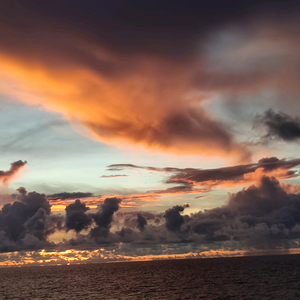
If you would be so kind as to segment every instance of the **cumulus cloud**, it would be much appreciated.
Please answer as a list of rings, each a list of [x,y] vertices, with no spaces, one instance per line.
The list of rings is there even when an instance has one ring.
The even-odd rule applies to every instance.
[[[73,200],[74,196],[91,197],[92,193],[61,193],[50,195],[49,199],[43,194],[32,192],[28,193],[24,187],[20,187],[17,194],[10,195],[10,203],[3,206],[0,212],[0,252],[48,248],[65,249],[69,247],[82,248],[95,248],[101,245],[118,245],[124,243],[137,247],[144,245],[152,246],[166,244],[175,245],[185,243],[215,247],[222,246],[224,242],[234,248],[238,244],[241,249],[263,248],[268,249],[273,249],[283,245],[288,248],[300,238],[300,200],[299,187],[290,183],[280,182],[272,176],[276,174],[277,178],[291,178],[299,175],[293,168],[300,164],[299,159],[279,159],[275,157],[266,157],[261,159],[256,163],[208,170],[192,169],[143,167],[134,165],[112,165],[108,168],[123,170],[125,168],[143,168],[151,171],[164,172],[169,175],[166,183],[177,183],[178,185],[164,190],[150,191],[148,193],[115,197],[99,198],[97,203],[101,202],[96,211],[90,213],[86,203],[78,199],[66,206],[65,216],[54,214],[51,210],[50,198],[54,203],[58,199]],[[148,201],[156,196],[203,192],[206,183],[211,189],[212,183],[220,185],[225,182],[246,183],[254,183],[249,187],[229,196],[228,202],[222,206],[186,215],[184,211],[189,205],[176,205],[162,212],[140,211],[123,211],[122,207],[131,207],[133,198]],[[76,237],[59,243],[51,242],[50,236],[61,230],[74,230]],[[12,176],[27,163],[20,161],[12,164],[11,170],[4,172],[6,176]],[[198,185],[204,185],[198,190],[194,187]]]
[[[235,240],[244,242],[248,245],[252,244],[253,248],[261,244],[276,244],[276,241],[282,239],[294,239],[299,238],[299,217],[300,199],[299,194],[289,194],[283,189],[275,178],[263,177],[258,186],[254,185],[235,194],[230,195],[229,200],[227,205],[197,213],[191,216],[191,224],[193,231],[204,237],[207,241],[230,240]]]
[[[165,211],[163,215],[158,214],[153,218],[165,219],[165,222],[158,223],[152,222],[143,231],[138,234],[133,234],[134,228],[127,219],[127,227],[122,228],[123,238],[127,232],[127,241],[131,237],[131,242],[142,241],[151,241],[152,243],[173,242],[185,242],[205,244],[221,243],[225,242],[234,244],[239,243],[244,249],[253,248],[276,248],[277,245],[300,238],[299,222],[300,198],[299,194],[295,194],[286,192],[275,178],[263,176],[257,185],[253,185],[235,194],[231,194],[227,204],[222,206],[194,213],[188,216],[182,214],[186,206],[175,206]],[[123,241],[119,234],[114,236],[115,240]]]
[[[177,205],[166,211],[163,217],[166,219],[166,226],[168,230],[173,231],[180,231],[181,227],[182,226],[184,222],[184,220],[183,216],[179,213],[183,212],[186,207],[189,207],[189,205],[187,205],[181,206]]]
[[[28,162],[19,160],[20,161],[18,161],[11,163],[11,166],[9,170],[7,171],[0,171],[0,180],[4,185],[8,185],[9,182],[15,178],[15,177],[19,172],[22,169],[26,166],[27,163]]]
[[[202,211],[185,216],[183,212],[188,205],[178,205],[166,210],[165,213],[143,212],[138,214],[131,212],[116,214],[114,221],[111,217],[117,209],[117,205],[113,204],[114,209],[110,209],[109,220],[103,226],[99,226],[97,230],[91,229],[88,234],[66,242],[66,246],[80,247],[84,246],[95,247],[100,244],[105,245],[124,243],[130,245],[135,249],[143,245],[156,245],[167,244],[171,245],[186,244],[205,245],[213,250],[225,245],[231,249],[241,249],[248,251],[255,249],[269,249],[290,248],[300,237],[300,196],[284,190],[275,178],[263,176],[258,183],[229,196],[227,204],[215,208]],[[109,228],[116,228],[110,232]]]
[[[263,176],[256,183],[234,194],[230,194],[227,203],[222,206],[186,215],[183,210],[189,205],[176,205],[162,213],[146,211],[141,212],[125,211],[120,210],[121,199],[115,198],[106,198],[95,213],[88,213],[88,207],[78,199],[66,207],[66,213],[65,217],[51,213],[51,207],[45,195],[33,192],[29,193],[23,188],[19,188],[14,203],[4,205],[0,213],[0,252],[48,248],[64,249],[69,248],[95,248],[101,245],[116,245],[123,243],[139,248],[143,245],[182,244],[206,245],[212,249],[220,247],[225,244],[233,249],[239,248],[244,250],[256,248],[265,249],[273,249],[283,245],[288,248],[292,243],[300,238],[300,195],[297,189],[287,188],[276,179],[272,177]],[[49,241],[49,236],[57,231],[62,229],[73,230],[77,233],[76,237],[57,244]],[[268,160],[277,161],[273,158]]]
[[[101,236],[107,237],[113,218],[113,214],[117,211],[119,210],[121,199],[115,198],[106,198],[103,203],[99,208],[99,210],[97,213],[93,214],[93,218],[97,226],[97,227],[93,228],[91,232],[91,235],[95,237],[99,236],[103,237]]]
[[[267,131],[266,135],[263,137],[266,139],[278,139],[283,140],[288,142],[297,141],[300,137],[300,119],[296,117],[294,118],[286,114],[281,112],[277,112],[277,113],[272,110],[268,110],[262,115],[255,117],[256,125],[258,121],[258,123],[264,125]]]
[[[49,235],[62,228],[63,218],[58,215],[51,215],[51,207],[45,195],[34,192],[27,193],[26,188],[19,188],[18,190],[17,201],[9,204],[5,204],[0,212],[0,251],[3,252],[14,251],[26,249],[38,249],[46,247],[55,246],[51,243],[47,239]]]
[[[75,202],[67,206],[65,210],[66,212],[66,218],[65,225],[68,231],[72,229],[78,232],[82,231],[83,229],[87,229],[92,222],[92,218],[91,214],[86,214],[86,213],[89,209],[86,205],[85,203],[81,203],[81,202],[78,198]]]
[[[137,216],[137,228],[141,231],[143,231],[144,230],[146,225],[147,225],[147,221],[145,217],[140,213],[138,213]]]
[[[187,205],[181,206],[178,205],[166,210],[164,214],[151,213],[150,219],[143,211],[143,218],[136,219],[134,214],[128,215],[121,224],[122,230],[111,233],[107,242],[125,242],[140,243],[144,242],[156,244],[164,243],[183,242],[206,244],[229,242],[233,244],[238,243],[246,249],[249,247],[269,247],[271,249],[284,241],[290,241],[300,238],[299,232],[300,224],[299,214],[300,204],[300,199],[299,194],[294,194],[285,190],[275,178],[263,176],[258,183],[247,188],[235,194],[231,194],[226,205],[188,215],[182,213]],[[143,221],[143,225],[147,219],[147,226],[143,230],[135,231],[136,225],[132,220]]]

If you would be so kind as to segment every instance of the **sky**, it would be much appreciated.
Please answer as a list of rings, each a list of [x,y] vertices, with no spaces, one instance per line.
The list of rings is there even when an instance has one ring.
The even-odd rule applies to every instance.
[[[300,137],[299,76],[300,53],[299,16],[300,1],[239,1],[115,0],[111,1],[73,0],[10,0],[0,4],[0,266],[27,265],[50,265],[76,263],[232,256],[278,253],[300,253],[300,158],[298,153]]]

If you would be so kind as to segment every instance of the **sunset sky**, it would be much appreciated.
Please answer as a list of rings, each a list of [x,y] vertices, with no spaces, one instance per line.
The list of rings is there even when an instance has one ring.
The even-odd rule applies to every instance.
[[[195,257],[246,255],[266,253],[300,253],[300,157],[299,153],[300,131],[300,30],[299,1],[260,0],[244,1],[92,0],[13,0],[0,2],[0,193],[0,265],[54,264]]]

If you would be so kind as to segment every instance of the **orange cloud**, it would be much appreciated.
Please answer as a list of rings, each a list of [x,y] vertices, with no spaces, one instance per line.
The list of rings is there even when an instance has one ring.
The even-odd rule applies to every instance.
[[[144,193],[135,193],[128,195],[113,194],[109,195],[104,195],[100,197],[82,197],[76,195],[90,208],[95,208],[108,197],[114,197],[122,200],[121,207],[128,208],[136,208],[144,202],[155,202],[164,196],[174,195],[199,194],[207,193],[217,188],[229,188],[254,184],[259,185],[262,177],[266,176],[270,177],[274,177],[279,180],[294,178],[299,176],[299,172],[292,169],[300,164],[300,159],[293,159],[289,160],[283,159],[280,160],[274,157],[260,159],[257,163],[214,169],[199,169],[189,168],[183,169],[170,167],[166,168],[144,167],[131,164],[115,164],[108,166],[108,170],[113,171],[121,171],[126,168],[144,169],[153,172],[164,172],[168,174],[173,174],[166,181],[167,184],[178,184],[175,186],[160,190],[151,190]],[[73,203],[75,197],[71,198],[60,197],[58,193],[56,197],[49,197],[50,202],[54,211],[63,211],[67,205]],[[298,185],[281,183],[282,188],[287,192],[292,193],[297,193],[300,189]],[[69,193],[61,193],[62,196]],[[200,199],[204,197],[196,197]]]
[[[300,191],[300,185],[298,185],[287,183],[281,182],[280,185],[283,190],[288,193],[293,194],[298,194]]]
[[[173,173],[166,181],[167,184],[177,184],[177,186],[157,191],[150,191],[143,194],[131,195],[127,196],[113,195],[113,197],[121,198],[127,201],[131,199],[137,199],[140,201],[157,201],[159,197],[166,195],[200,194],[209,192],[217,188],[229,188],[254,184],[259,185],[261,178],[265,176],[274,177],[279,180],[294,178],[299,176],[299,172],[292,169],[300,164],[300,159],[294,159],[290,160],[282,159],[280,160],[275,157],[266,157],[261,159],[256,163],[213,169],[200,169],[188,168],[184,169],[167,167],[167,168],[144,167],[131,164],[115,164],[108,166],[108,171],[121,171],[127,168],[143,169],[156,172],[164,172],[167,174]],[[300,189],[298,185],[281,183],[282,188],[289,193],[297,193]],[[204,198],[199,196],[198,199]],[[101,201],[105,199],[106,195]]]
[[[298,69],[299,55],[298,20],[283,10],[284,18],[273,19],[270,15],[262,17],[254,14],[249,22],[234,23],[231,15],[222,18],[208,17],[214,10],[191,9],[188,14],[182,9],[166,14],[154,9],[150,15],[146,10],[130,7],[97,3],[95,9],[71,3],[67,5],[45,1],[31,5],[17,3],[14,4],[2,3],[0,62],[0,92],[17,98],[25,102],[63,113],[68,120],[84,125],[89,135],[106,143],[119,146],[128,145],[140,145],[148,149],[181,154],[195,154],[224,157],[242,161],[251,160],[251,152],[245,144],[237,142],[231,129],[204,108],[204,101],[217,99],[242,98],[246,95],[256,95],[262,91],[272,90],[288,92],[298,97]]]
[[[19,161],[13,162],[11,165],[10,169],[7,171],[0,171],[0,181],[7,187],[10,182],[17,177],[22,169],[26,166],[27,162],[25,160],[24,162],[20,160]]]
[[[157,202],[161,196],[175,195],[194,194],[199,194],[210,191],[207,189],[202,188],[200,189],[195,189],[191,187],[181,186],[170,188],[163,190],[159,190],[149,191],[145,193],[142,193],[126,195],[112,194],[99,197],[92,197],[88,199],[84,198],[80,200],[85,203],[89,208],[97,208],[99,204],[101,204],[107,197],[122,199],[122,203],[121,203],[120,207],[127,208],[135,208],[140,206],[144,202]],[[52,205],[51,210],[54,211],[64,211],[66,206],[74,202],[74,199],[57,199],[53,200],[52,201],[50,197],[50,204]]]
[[[203,258],[226,257],[233,257],[250,256],[263,255],[298,254],[300,253],[300,249],[296,248],[285,249],[281,248],[275,249],[255,249],[255,248],[248,250],[230,250],[221,248],[216,250],[207,250],[196,252],[191,252],[179,254],[159,254],[155,255],[151,254],[145,255],[126,255],[118,254],[114,251],[108,251],[102,248],[98,250],[79,250],[71,249],[63,251],[49,251],[43,250],[39,251],[32,251],[18,254],[16,253],[5,253],[0,255],[0,267],[8,267],[32,265],[55,265],[57,266],[73,264],[84,264],[88,262],[99,263],[123,261],[148,261],[168,259],[196,259]]]
[[[274,177],[279,180],[292,178],[300,176],[297,174],[290,174],[292,173],[288,170],[282,169],[271,170],[269,171],[262,168],[257,168],[254,172],[242,175],[240,178],[237,178],[229,180],[210,180],[202,182],[195,182],[189,181],[189,184],[193,184],[191,185],[206,187],[207,189],[211,189],[215,187],[224,188],[230,188],[238,186],[251,184],[259,182],[262,177],[265,176]],[[291,186],[288,190],[292,190]]]
[[[248,160],[251,153],[244,147],[236,142],[230,132],[229,128],[215,120],[201,108],[201,103],[209,98],[207,95],[190,96],[193,90],[192,83],[192,71],[181,65],[172,64],[158,58],[148,57],[136,57],[132,68],[127,65],[123,73],[113,76],[107,76],[96,69],[63,56],[58,58],[59,62],[52,64],[46,51],[37,57],[22,58],[8,53],[0,49],[0,92],[17,98],[30,104],[40,105],[44,108],[61,112],[72,122],[79,122],[89,129],[94,137],[106,143],[114,145],[141,145],[149,149],[164,151],[180,154],[198,154],[212,156],[231,156],[239,160]],[[110,52],[110,59],[122,67],[120,59],[124,61],[129,58],[113,56]]]

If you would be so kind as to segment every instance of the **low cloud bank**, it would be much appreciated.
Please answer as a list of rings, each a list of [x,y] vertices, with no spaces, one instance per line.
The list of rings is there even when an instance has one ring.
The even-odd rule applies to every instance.
[[[48,242],[48,236],[62,228],[64,222],[63,217],[57,215],[51,214],[51,207],[45,195],[34,192],[27,193],[26,189],[22,187],[19,187],[15,202],[3,206],[0,212],[0,251],[3,252],[15,251],[27,249],[38,249],[46,247],[54,247],[55,244]]]
[[[18,194],[14,196],[15,202],[4,205],[0,213],[0,252],[6,252],[49,248],[62,249],[74,248],[87,249],[122,243],[130,245],[134,248],[153,245],[187,243],[202,245],[208,245],[213,248],[217,244],[224,243],[232,247],[238,243],[244,250],[253,248],[262,249],[276,249],[280,247],[288,247],[300,238],[300,194],[286,191],[275,177],[262,176],[256,185],[252,185],[234,194],[230,194],[227,204],[214,208],[187,215],[183,212],[188,205],[177,205],[168,209],[164,213],[146,212],[133,212],[119,210],[122,200],[117,198],[107,198],[93,214],[86,205],[78,199],[66,207],[66,212],[65,216],[54,214],[51,210],[51,206],[46,196],[35,192],[27,193],[26,189],[22,187],[18,189]],[[72,230],[75,234],[74,238],[58,243],[50,242],[49,237],[58,231],[66,232]]]

